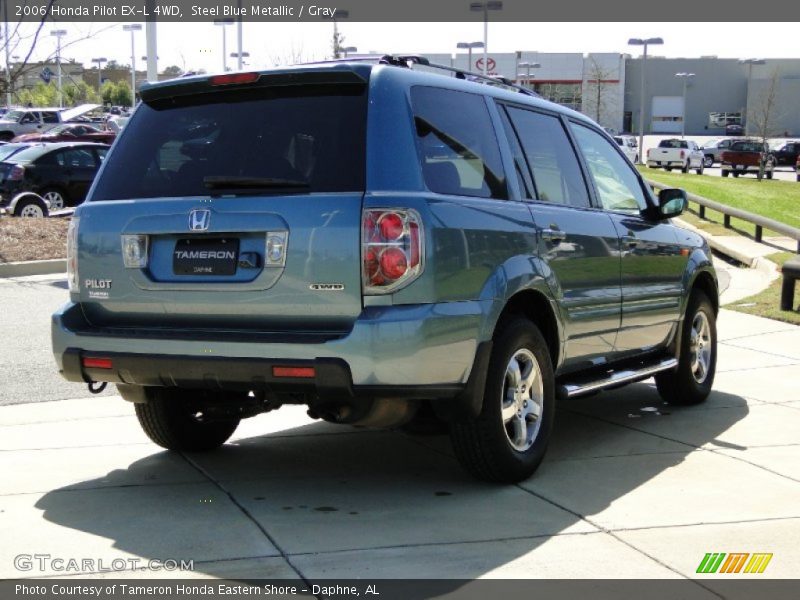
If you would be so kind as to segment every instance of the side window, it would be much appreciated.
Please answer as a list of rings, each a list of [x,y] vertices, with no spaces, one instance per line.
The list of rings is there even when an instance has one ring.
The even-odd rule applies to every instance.
[[[526,158],[513,127],[505,110],[500,105],[499,110],[508,141],[514,158],[515,175],[517,179],[522,198],[527,199],[537,198],[531,178],[530,171],[526,163]]]
[[[50,152],[42,156],[35,161],[35,164],[42,166],[59,166],[63,167],[65,164],[65,151],[57,151],[53,152]]]
[[[32,113],[25,113],[23,117],[21,118],[20,123],[21,124],[29,124],[37,122],[37,120],[34,114]]]
[[[641,186],[632,166],[625,159],[604,137],[595,131],[582,125],[572,123],[572,129],[575,135],[579,147],[583,154],[596,187],[599,200],[603,209],[617,211],[629,211],[638,212],[648,206]]]
[[[56,124],[60,122],[57,113],[53,112],[42,112],[42,118],[44,123],[52,124]]]
[[[561,122],[557,117],[519,108],[508,107],[508,114],[523,149],[528,166],[532,174],[537,200],[581,207],[589,207],[589,197],[577,158]]]
[[[93,168],[96,166],[94,157],[90,149],[70,149],[65,152],[65,162],[67,167],[80,168]]]
[[[96,148],[95,151],[97,159],[97,166],[100,166],[105,158],[107,154],[108,150],[107,148]]]
[[[507,199],[508,195],[497,138],[483,97],[479,95],[437,88],[419,86],[412,88],[411,93],[418,147],[425,182],[430,191],[445,194]]]

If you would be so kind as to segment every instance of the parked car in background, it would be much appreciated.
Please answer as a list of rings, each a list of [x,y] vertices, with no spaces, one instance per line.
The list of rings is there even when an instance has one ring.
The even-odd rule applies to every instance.
[[[730,173],[735,177],[749,173],[758,173],[763,160],[764,163],[764,173],[767,179],[772,179],[776,161],[769,148],[768,144],[753,140],[739,140],[732,144],[730,149],[722,152],[721,169],[722,177],[728,177]]]
[[[776,165],[787,165],[795,167],[799,156],[800,156],[800,141],[788,141],[781,144],[775,149],[771,151],[776,161]]]
[[[796,178],[797,181],[800,182],[800,157],[799,155],[795,165],[795,169],[797,173]]]
[[[127,115],[121,115],[119,116],[112,116],[107,119],[106,124],[107,129],[112,132],[116,135],[123,129],[131,117]]]
[[[614,136],[614,141],[619,145],[623,152],[633,163],[637,163],[639,159],[638,143],[635,137],[631,136]]]
[[[658,147],[647,149],[647,166],[651,168],[665,168],[668,172],[677,167],[684,173],[688,173],[689,169],[694,169],[697,174],[702,174],[705,166],[703,153],[694,141],[682,139],[666,139],[659,142]]]
[[[8,158],[20,151],[31,146],[33,144],[25,142],[26,143],[7,143],[0,145],[0,161],[6,160]]]
[[[224,444],[244,418],[294,403],[308,405],[311,416],[342,424],[392,428],[410,421],[422,404],[448,422],[455,455],[475,477],[512,483],[531,476],[543,458],[560,401],[654,376],[661,398],[673,404],[697,404],[708,398],[715,374],[718,291],[710,249],[703,237],[669,222],[687,207],[681,189],[664,189],[656,196],[610,136],[586,116],[487,77],[488,85],[409,67],[407,59],[390,56],[373,65],[362,62],[295,66],[276,71],[207,75],[143,85],[135,119],[111,151],[87,201],[77,208],[68,232],[67,259],[70,300],[52,316],[53,351],[60,373],[71,382],[115,382],[152,442],[174,451],[210,450]]]
[[[50,142],[73,141],[81,141],[102,143],[110,145],[115,140],[117,134],[113,131],[104,131],[90,124],[72,123],[66,123],[54,127],[43,133],[38,133],[24,134],[16,137],[11,141],[16,142]]]
[[[19,194],[24,191],[32,191],[42,197],[48,204],[51,211],[59,210],[67,206],[76,206],[83,201],[94,178],[110,146],[93,143],[63,143],[33,144],[0,162],[0,206],[14,210],[9,204]]]
[[[717,138],[704,143],[700,148],[704,155],[704,167],[712,167],[714,163],[718,163],[721,162],[721,155],[723,151],[728,150],[733,143],[738,140],[734,138]]]
[[[743,136],[745,131],[744,128],[741,124],[736,123],[732,123],[725,126],[725,135],[730,136]]]
[[[85,104],[71,109],[49,108],[36,108],[14,109],[5,114],[0,121],[0,141],[8,141],[20,135],[30,133],[42,133],[62,123],[68,122],[99,107],[99,104]]]

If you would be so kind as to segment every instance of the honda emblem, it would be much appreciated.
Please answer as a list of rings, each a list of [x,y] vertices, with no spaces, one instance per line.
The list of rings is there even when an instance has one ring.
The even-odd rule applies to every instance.
[[[190,211],[189,220],[189,229],[192,231],[207,231],[210,223],[210,210],[206,209],[198,209]]]

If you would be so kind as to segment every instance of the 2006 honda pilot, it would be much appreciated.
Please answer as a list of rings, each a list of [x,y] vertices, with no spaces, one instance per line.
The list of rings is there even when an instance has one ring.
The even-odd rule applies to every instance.
[[[291,403],[308,404],[309,414],[332,422],[387,427],[408,423],[421,405],[447,423],[458,459],[478,478],[510,482],[529,477],[542,460],[554,421],[556,401],[655,376],[659,393],[672,404],[699,403],[709,394],[715,373],[717,285],[709,250],[702,238],[669,222],[686,207],[685,194],[673,188],[654,195],[611,138],[590,119],[505,83],[441,69],[436,73],[420,59],[386,57],[378,62],[334,62],[259,72],[185,78],[143,87],[142,102],[109,154],[88,197],[71,222],[68,249],[70,301],[53,316],[53,347],[59,370],[70,381],[113,382],[134,407],[144,432],[157,444],[173,450],[207,450],[225,443],[241,419]]]

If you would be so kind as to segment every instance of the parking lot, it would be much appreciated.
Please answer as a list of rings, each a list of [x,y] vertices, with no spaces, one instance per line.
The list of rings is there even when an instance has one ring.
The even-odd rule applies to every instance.
[[[92,398],[81,385],[63,383],[55,373],[48,345],[48,314],[67,297],[62,277],[42,277],[0,282],[4,305],[2,360],[6,374],[0,418],[0,530],[16,543],[0,548],[0,577],[79,576],[98,572],[97,566],[65,572],[48,565],[21,572],[14,560],[22,552],[103,559],[191,559],[195,570],[168,576],[297,578],[696,578],[701,598],[722,578],[792,578],[800,557],[800,391],[800,328],[724,310],[719,318],[720,350],[716,388],[705,405],[683,408],[662,405],[651,381],[560,404],[554,435],[544,464],[533,478],[514,487],[476,483],[455,463],[447,436],[424,436],[330,425],[309,419],[302,408],[287,408],[243,422],[232,441],[216,453],[179,455],[161,451],[141,434],[131,406],[112,394]],[[762,575],[699,575],[694,572],[708,552],[773,553],[772,559]],[[116,573],[126,577],[165,576],[155,569]]]

